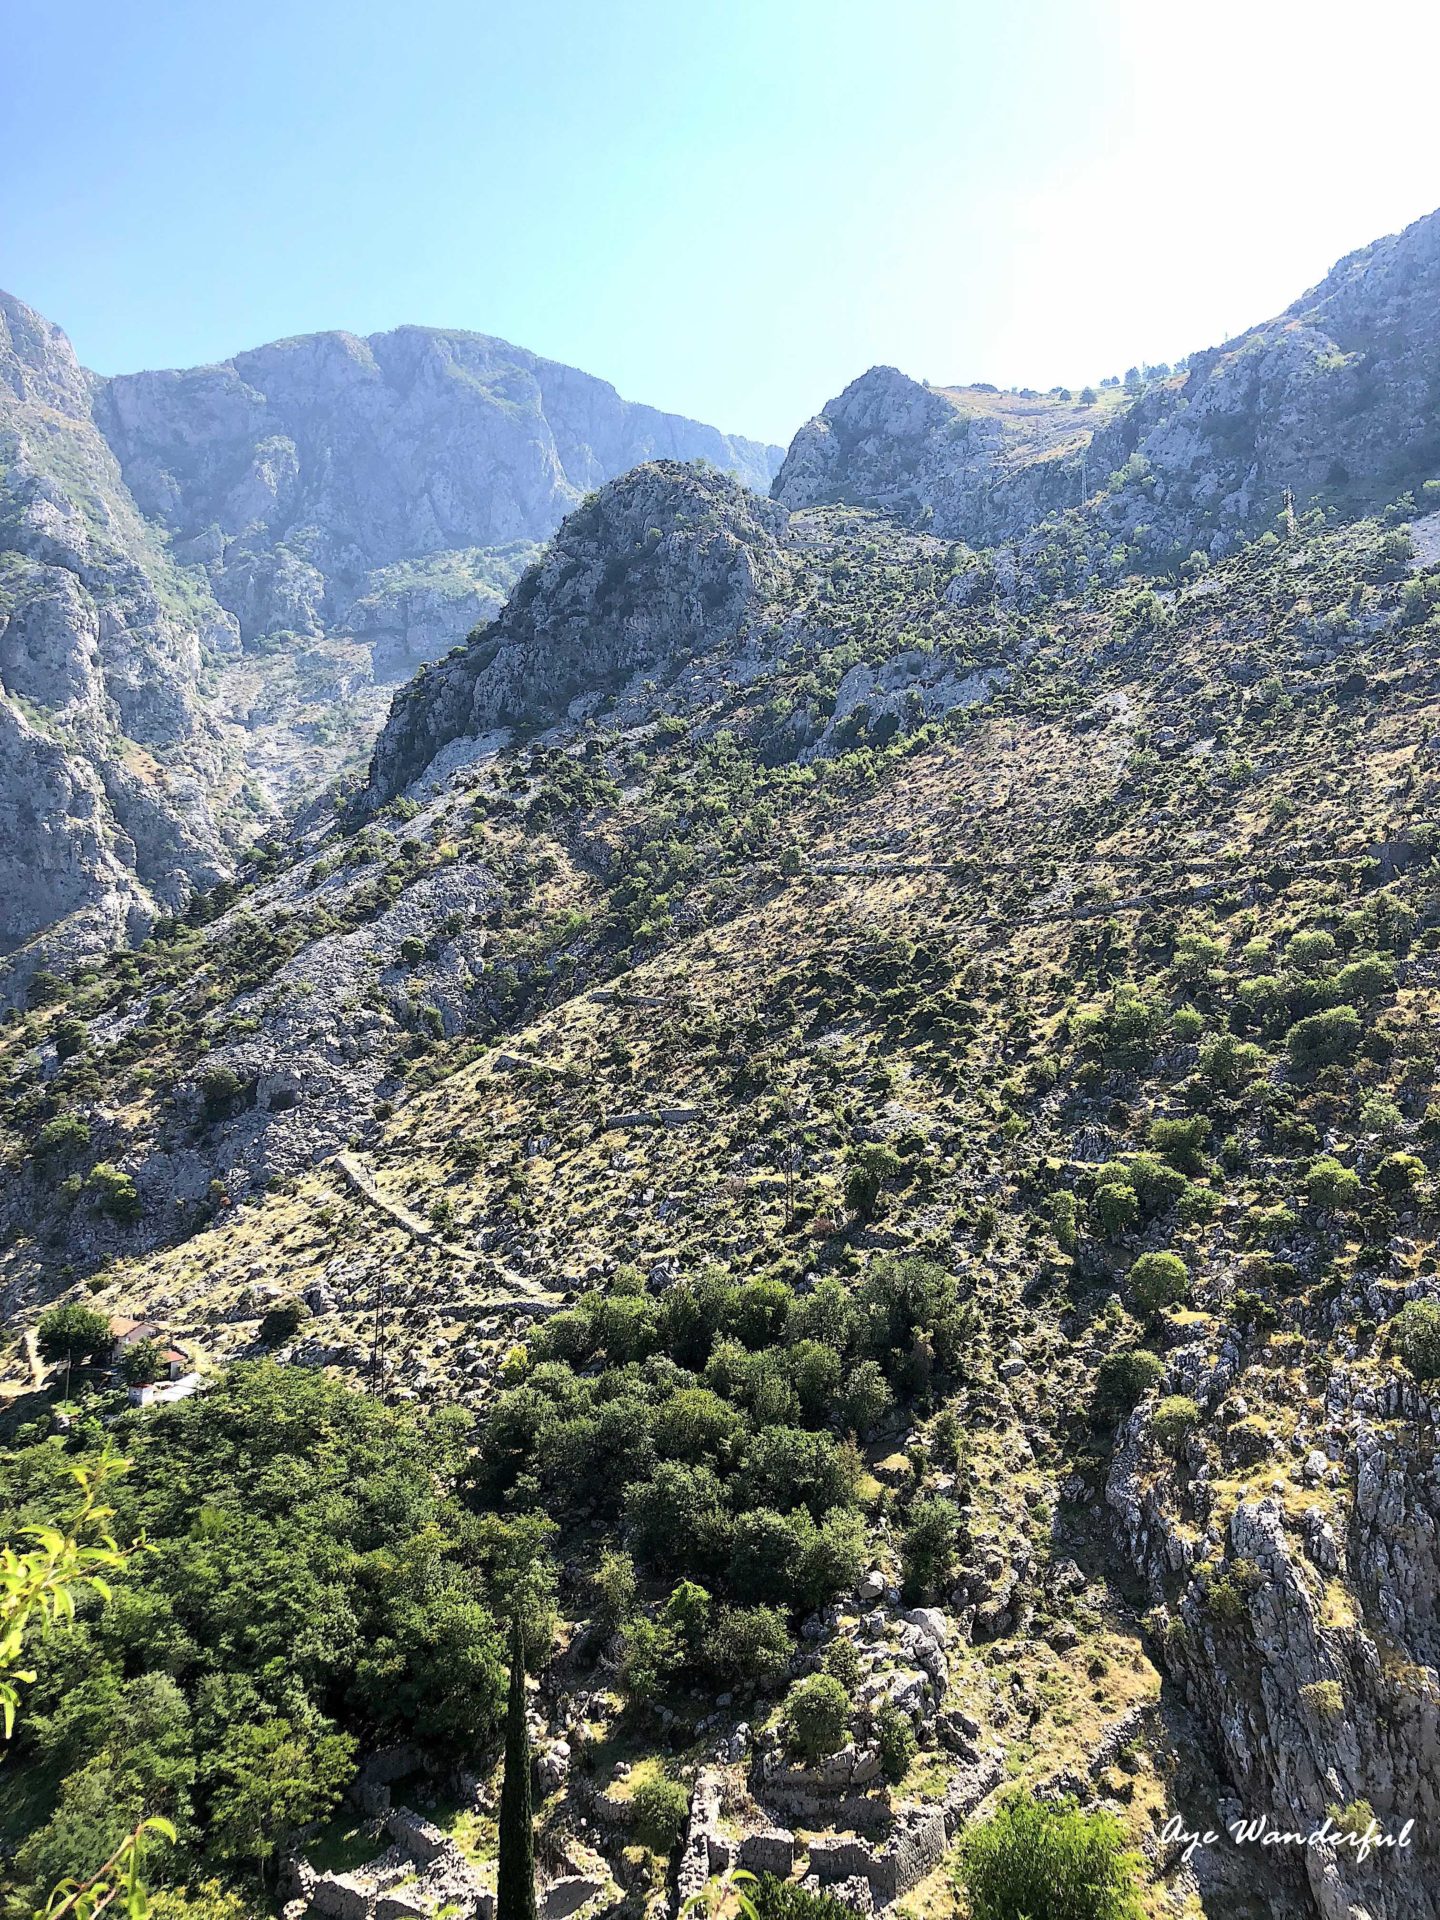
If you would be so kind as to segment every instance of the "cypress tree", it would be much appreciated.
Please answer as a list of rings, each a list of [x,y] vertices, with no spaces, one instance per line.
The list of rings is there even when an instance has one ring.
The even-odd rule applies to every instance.
[[[510,1672],[506,1725],[504,1773],[500,1806],[496,1920],[536,1920],[533,1825],[531,1808],[530,1759],[526,1709],[525,1673],[521,1627],[517,1616],[511,1623]]]

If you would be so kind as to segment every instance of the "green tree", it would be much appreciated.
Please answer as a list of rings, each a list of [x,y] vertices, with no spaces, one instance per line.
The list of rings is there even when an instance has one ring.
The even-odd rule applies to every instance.
[[[868,1221],[874,1216],[884,1184],[898,1175],[903,1169],[903,1163],[894,1148],[885,1143],[871,1143],[854,1150],[849,1159],[844,1189],[847,1208],[861,1221]]]
[[[497,1876],[496,1920],[534,1920],[537,1912],[534,1861],[534,1835],[531,1808],[530,1760],[526,1707],[524,1644],[518,1618],[511,1624],[509,1689],[505,1728],[505,1759],[499,1819],[499,1854]]]
[[[1363,1029],[1361,1017],[1352,1006],[1340,1005],[1302,1018],[1289,1028],[1286,1037],[1287,1052],[1293,1068],[1304,1071],[1347,1059],[1353,1054]]]
[[[1334,1156],[1326,1155],[1314,1161],[1305,1175],[1307,1197],[1310,1204],[1331,1211],[1345,1211],[1358,1205],[1363,1185],[1357,1172],[1344,1167]]]
[[[261,1342],[268,1347],[278,1346],[293,1338],[310,1315],[309,1310],[302,1301],[292,1298],[275,1302],[261,1318],[258,1331]]]
[[[913,1723],[910,1717],[893,1704],[886,1704],[876,1717],[876,1731],[883,1777],[894,1786],[904,1780],[919,1748]]]
[[[356,1740],[322,1721],[317,1728],[277,1715],[233,1725],[215,1757],[209,1821],[214,1845],[223,1858],[253,1861],[262,1874],[283,1838],[297,1828],[327,1815],[337,1805],[354,1765]]]
[[[1130,1413],[1143,1397],[1160,1383],[1165,1371],[1164,1363],[1159,1356],[1141,1346],[1107,1354],[1097,1370],[1094,1406],[1097,1414],[1103,1420],[1114,1421]]]
[[[142,1387],[154,1384],[164,1370],[162,1350],[157,1340],[147,1338],[135,1342],[123,1351],[120,1369],[123,1380],[129,1386]]]
[[[1131,1300],[1137,1312],[1148,1318],[1158,1314],[1163,1308],[1183,1301],[1189,1294],[1190,1276],[1184,1262],[1178,1255],[1168,1252],[1144,1252],[1134,1261],[1128,1276],[1127,1285]]]
[[[1440,1303],[1432,1299],[1406,1302],[1391,1324],[1390,1336],[1395,1349],[1410,1372],[1419,1380],[1427,1383],[1440,1377]]]
[[[850,1695],[835,1676],[822,1672],[805,1677],[792,1688],[785,1702],[784,1717],[788,1742],[793,1750],[810,1762],[835,1752],[843,1744],[849,1724]]]
[[[88,1183],[101,1212],[121,1223],[132,1223],[140,1218],[142,1205],[135,1179],[111,1163],[99,1163],[91,1171]]]
[[[951,1571],[957,1554],[960,1530],[960,1511],[951,1500],[939,1494],[922,1496],[914,1502],[902,1537],[901,1550],[905,1592],[913,1600],[939,1584]]]
[[[37,1341],[40,1353],[47,1360],[65,1362],[65,1398],[69,1397],[71,1369],[74,1363],[87,1360],[108,1350],[111,1340],[108,1317],[97,1310],[77,1304],[64,1304],[50,1309],[42,1315],[37,1328]]]
[[[657,1853],[667,1856],[674,1852],[685,1830],[689,1813],[689,1797],[681,1783],[661,1774],[646,1777],[635,1790],[632,1801],[637,1830],[642,1840]]]

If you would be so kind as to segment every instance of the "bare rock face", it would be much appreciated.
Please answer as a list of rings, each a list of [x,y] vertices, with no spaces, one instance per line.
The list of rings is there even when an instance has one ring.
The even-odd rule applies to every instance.
[[[499,619],[398,694],[376,747],[366,800],[379,805],[416,780],[447,745],[502,727],[558,721],[577,703],[644,672],[680,667],[694,654],[738,636],[777,571],[787,513],[725,476],[664,462],[637,467],[567,518],[541,561],[526,573]]]
[[[646,458],[707,459],[764,489],[779,451],[623,400],[606,383],[482,336],[410,327],[364,341],[342,332],[277,343],[215,367],[101,379],[81,368],[64,333],[18,301],[0,294],[0,819],[6,823],[0,954],[11,999],[37,967],[113,944],[230,871],[235,849],[277,811],[309,796],[366,749],[383,712],[384,683],[403,679],[495,613],[539,544],[587,491]]]
[[[197,697],[201,658],[234,642],[229,623],[207,594],[185,594],[162,546],[136,513],[114,459],[90,418],[95,381],[80,368],[63,334],[9,296],[0,296],[0,822],[0,956],[25,950],[11,971],[17,981],[45,959],[72,956],[137,931],[158,910],[228,871],[227,854],[207,797],[221,775],[219,740]]]
[[[1096,407],[1065,395],[1003,394],[987,388],[932,389],[883,366],[865,373],[799,432],[773,485],[774,497],[793,508],[840,500],[890,509],[975,546],[1035,538],[1040,523],[1077,509],[1080,536],[1092,553],[1121,542],[1152,556],[1199,547],[1218,554],[1272,521],[1289,492],[1298,506],[1318,497],[1362,508],[1440,473],[1434,385],[1440,373],[1440,214],[1434,214],[1346,259],[1280,316],[1219,347],[1192,355],[1185,371]]]
[[[479,613],[493,612],[529,554],[586,492],[638,462],[657,457],[709,460],[763,489],[779,451],[622,400],[608,384],[486,336],[411,326],[363,339],[339,331],[278,342],[212,368],[130,375],[104,383],[97,414],[141,509],[171,530],[181,555],[202,564],[220,602],[237,617],[245,640],[276,632],[356,631],[410,668],[460,638],[476,611],[464,588],[483,592]],[[440,588],[433,607],[425,606],[425,588]]]

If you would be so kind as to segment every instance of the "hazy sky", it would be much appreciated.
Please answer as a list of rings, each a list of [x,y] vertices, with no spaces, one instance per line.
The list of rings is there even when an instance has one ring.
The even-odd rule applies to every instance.
[[[212,360],[280,336],[335,326],[363,333],[410,321],[490,331],[608,378],[626,395],[779,441],[865,367],[883,361],[932,380],[1071,385],[1213,343],[1285,305],[1342,254],[1440,205],[1434,129],[1440,10],[1432,0],[1371,0],[1363,7],[1256,0],[999,0],[408,0],[0,0],[0,283],[67,328],[84,362],[105,373]]]

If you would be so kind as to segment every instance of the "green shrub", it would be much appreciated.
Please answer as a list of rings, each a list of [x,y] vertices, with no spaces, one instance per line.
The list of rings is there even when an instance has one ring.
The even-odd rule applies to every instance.
[[[1140,1255],[1133,1264],[1128,1275],[1127,1286],[1132,1303],[1138,1312],[1147,1318],[1156,1315],[1165,1307],[1177,1304],[1189,1296],[1190,1276],[1183,1260],[1173,1252],[1148,1252]]]
[[[1203,1150],[1211,1130],[1211,1122],[1200,1114],[1188,1119],[1158,1119],[1151,1124],[1149,1135],[1151,1143],[1169,1164],[1183,1173],[1193,1175],[1203,1171]]]
[[[836,1637],[826,1649],[824,1657],[824,1670],[849,1691],[853,1691],[859,1681],[861,1673],[860,1655],[854,1641],[842,1634]]]
[[[1221,1573],[1211,1573],[1205,1582],[1204,1599],[1206,1608],[1211,1617],[1222,1624],[1236,1624],[1248,1616],[1250,1596],[1264,1583],[1264,1576],[1254,1563],[1243,1559],[1234,1562]]]
[[[1303,975],[1315,977],[1323,973],[1338,957],[1338,948],[1334,936],[1325,929],[1302,931],[1292,936],[1286,947],[1286,958],[1290,966]]]
[[[972,1920],[1144,1920],[1137,1886],[1138,1858],[1126,1848],[1124,1832],[1115,1816],[1105,1813],[1082,1814],[1071,1800],[1047,1805],[1021,1792],[1005,1800],[994,1814],[968,1832],[961,1845],[960,1876],[969,1898]]]
[[[1414,1192],[1423,1180],[1426,1172],[1425,1163],[1417,1156],[1407,1152],[1394,1152],[1385,1157],[1376,1168],[1375,1181],[1381,1191],[1392,1197],[1402,1197]]]
[[[1339,1682],[1334,1680],[1322,1680],[1309,1683],[1300,1687],[1299,1694],[1301,1699],[1322,1724],[1332,1724],[1344,1715],[1344,1696]]]
[[[872,1143],[860,1147],[851,1154],[848,1164],[844,1191],[847,1208],[860,1220],[868,1221],[875,1213],[884,1184],[901,1173],[904,1164],[894,1148],[884,1143]]]
[[[877,1360],[866,1359],[853,1368],[844,1384],[841,1401],[842,1420],[847,1429],[865,1438],[884,1422],[893,1409],[894,1397]]]
[[[918,1742],[911,1718],[891,1703],[880,1710],[875,1724],[883,1777],[894,1786],[903,1781],[918,1751]]]
[[[308,1308],[300,1300],[292,1298],[275,1303],[262,1317],[259,1327],[259,1338],[266,1347],[278,1346],[291,1339],[310,1316]]]
[[[76,1017],[67,1015],[58,1020],[51,1030],[51,1036],[55,1045],[58,1058],[62,1061],[69,1060],[82,1052],[88,1043],[89,1033],[84,1023]]]
[[[1096,1380],[1095,1409],[1100,1416],[1112,1421],[1129,1414],[1145,1395],[1159,1384],[1165,1370],[1164,1363],[1159,1356],[1142,1347],[1109,1353],[1098,1367]]]
[[[241,1094],[244,1084],[238,1074],[228,1066],[220,1065],[206,1071],[201,1077],[200,1086],[206,1118],[219,1119],[229,1112]]]
[[[797,1882],[781,1880],[767,1875],[759,1878],[752,1893],[757,1920],[855,1920],[855,1910],[831,1893],[810,1891]]]
[[[901,1552],[904,1590],[912,1600],[941,1582],[953,1567],[958,1547],[960,1528],[960,1512],[952,1501],[940,1495],[925,1495],[914,1502],[902,1537]]]
[[[1312,1163],[1305,1177],[1307,1196],[1310,1204],[1333,1211],[1347,1210],[1357,1205],[1361,1196],[1362,1184],[1358,1173],[1346,1168],[1332,1156],[1324,1156]]]
[[[142,1209],[139,1193],[134,1178],[111,1163],[99,1163],[92,1169],[87,1183],[101,1212],[122,1223],[130,1223],[139,1219]]]
[[[82,1149],[90,1143],[90,1128],[78,1114],[64,1112],[43,1125],[36,1137],[32,1153],[38,1158],[47,1158],[53,1155]]]
[[[686,1828],[689,1814],[689,1798],[682,1784],[663,1775],[656,1774],[644,1779],[636,1789],[632,1799],[636,1830],[641,1840],[655,1852],[667,1856],[675,1850]]]
[[[792,1689],[785,1702],[784,1719],[787,1741],[792,1750],[808,1761],[815,1761],[838,1750],[845,1740],[850,1717],[850,1696],[845,1686],[831,1674],[821,1672],[801,1680]]]
[[[1293,1068],[1304,1071],[1348,1059],[1353,1055],[1363,1030],[1362,1016],[1351,1006],[1339,1005],[1303,1018],[1290,1027],[1286,1035],[1287,1053]]]
[[[722,1689],[738,1686],[768,1688],[775,1686],[785,1674],[793,1647],[783,1614],[776,1608],[764,1606],[743,1607],[727,1606],[718,1608],[705,1637],[704,1658]]]
[[[1205,1023],[1204,1017],[1195,1009],[1188,1007],[1180,1007],[1171,1016],[1171,1031],[1176,1042],[1182,1045],[1191,1044],[1198,1040],[1204,1029]]]
[[[1050,1195],[1049,1206],[1050,1217],[1057,1244],[1063,1253],[1070,1254],[1075,1250],[1077,1238],[1077,1204],[1074,1194],[1065,1189]]]
[[[1115,1239],[1135,1225],[1139,1217],[1139,1199],[1123,1167],[1116,1175],[1098,1183],[1094,1189],[1091,1205],[1097,1226],[1106,1239]]]
[[[1391,1323],[1390,1334],[1391,1343],[1408,1369],[1419,1381],[1428,1383],[1440,1377],[1440,1300],[1408,1301]]]
[[[1200,1409],[1192,1398],[1182,1395],[1172,1395],[1161,1400],[1156,1408],[1151,1424],[1151,1432],[1158,1445],[1173,1457],[1178,1458],[1191,1435],[1198,1429],[1200,1422]]]

